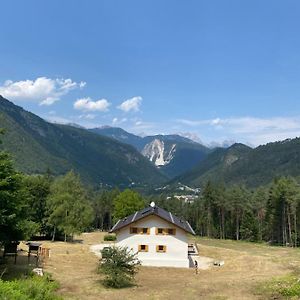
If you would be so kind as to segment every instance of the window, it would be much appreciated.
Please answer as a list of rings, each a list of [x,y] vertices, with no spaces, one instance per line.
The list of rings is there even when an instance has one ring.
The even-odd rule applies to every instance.
[[[138,228],[136,227],[130,227],[130,233],[133,234],[137,234],[138,232]]]
[[[158,235],[162,235],[164,230],[163,228],[157,228],[157,233]]]
[[[134,227],[130,227],[130,233],[133,234],[150,234],[150,228],[142,228]]]
[[[156,252],[158,252],[162,253],[166,252],[166,246],[164,245],[157,245],[156,248]]]
[[[156,228],[156,235],[176,235],[176,229],[174,228]]]
[[[175,235],[176,233],[176,229],[172,228],[168,228],[168,234],[171,235]]]
[[[149,236],[150,232],[150,228],[140,228],[139,230],[139,234],[148,234]]]
[[[148,245],[139,245],[138,248],[138,252],[148,252]]]

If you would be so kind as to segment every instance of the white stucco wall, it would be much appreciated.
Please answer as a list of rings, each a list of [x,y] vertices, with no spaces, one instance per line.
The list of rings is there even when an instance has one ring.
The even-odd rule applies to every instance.
[[[157,266],[178,267],[187,268],[189,267],[188,252],[188,245],[187,232],[160,218],[152,215],[129,225],[116,232],[117,236],[117,246],[126,246],[134,251],[138,253],[138,257],[143,265],[148,266]],[[176,235],[156,235],[156,228],[176,228]],[[150,228],[150,234],[130,234],[130,227],[145,227]],[[156,245],[164,245],[167,247],[166,252],[162,253],[156,252]],[[148,252],[138,252],[138,244],[139,245],[148,245]]]

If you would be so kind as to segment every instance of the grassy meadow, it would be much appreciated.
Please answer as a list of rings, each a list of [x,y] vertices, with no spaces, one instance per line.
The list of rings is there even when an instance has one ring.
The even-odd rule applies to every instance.
[[[213,267],[208,270],[199,270],[198,276],[192,269],[161,268],[141,267],[136,278],[136,286],[118,290],[105,288],[101,283],[101,275],[96,273],[98,258],[89,251],[90,246],[103,242],[104,233],[100,232],[86,233],[76,237],[75,243],[55,242],[48,242],[43,245],[51,247],[51,258],[45,262],[44,268],[59,284],[58,295],[66,299],[108,299],[112,300],[116,299],[285,299],[292,295],[281,291],[285,284],[293,285],[293,290],[299,287],[297,274],[300,263],[300,249],[273,247],[267,245],[227,240],[214,240],[205,238],[191,237],[191,242],[197,242],[201,255],[218,260],[224,260],[225,264],[221,267]],[[12,263],[8,266],[7,274],[14,272],[15,268],[19,273],[26,268],[26,259],[21,254],[15,267]],[[296,297],[289,297],[293,299],[299,299]]]

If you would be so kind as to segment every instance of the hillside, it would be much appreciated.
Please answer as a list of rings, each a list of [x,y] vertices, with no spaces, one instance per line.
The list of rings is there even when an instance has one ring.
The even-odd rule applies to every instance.
[[[138,185],[151,184],[155,184],[165,180],[165,178],[151,163],[132,147],[109,138],[103,137],[83,129],[71,126],[54,124],[49,123],[35,115],[22,109],[0,96],[0,128],[5,128],[5,135],[2,137],[3,143],[0,148],[6,149],[13,155],[17,168],[21,171],[31,174],[44,173],[49,168],[55,175],[63,174],[72,168],[81,175],[83,180],[90,183],[95,184],[123,185],[127,186],[133,182]]]
[[[208,148],[187,138],[177,135],[158,135],[141,137],[127,132],[121,128],[107,127],[97,128],[91,129],[89,130],[100,135],[107,136],[128,144],[132,145],[153,163],[159,169],[170,178],[173,178],[190,170],[201,161],[202,161],[211,150]]]
[[[253,149],[241,144],[235,144],[227,149],[217,149],[210,154],[199,164],[192,170],[179,177],[175,180],[194,186],[201,186],[206,180],[221,181],[230,184],[240,183],[251,187],[255,187],[270,183],[274,177],[283,175],[300,176],[300,139],[296,138],[283,141],[266,144]]]
[[[90,131],[97,134],[115,139],[119,141],[120,142],[125,143],[131,145],[137,149],[139,151],[141,151],[145,145],[144,139],[141,137],[130,133],[118,127],[102,126],[103,127],[89,129],[89,132]]]

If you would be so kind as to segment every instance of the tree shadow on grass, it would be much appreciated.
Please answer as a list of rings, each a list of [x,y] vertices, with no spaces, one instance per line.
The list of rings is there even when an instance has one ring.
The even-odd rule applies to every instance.
[[[3,257],[3,253],[0,252],[0,279],[7,281],[17,279],[23,278],[31,274],[32,270],[37,266],[36,258],[31,257],[29,261],[28,258],[27,252],[23,251],[18,251],[17,259],[16,260],[16,265],[14,261],[15,258],[13,257],[8,256],[4,258]]]
[[[0,265],[0,273],[1,279],[5,281],[9,281],[26,277],[30,275],[35,265],[29,264],[20,264],[16,263],[15,265],[13,261],[7,261],[6,259],[5,263],[1,264]]]
[[[74,244],[83,244],[83,239],[75,239],[68,241],[69,243]]]
[[[125,282],[118,286],[113,286],[108,280],[104,279],[100,279],[96,281],[104,287],[111,290],[127,289],[139,287],[138,286],[136,283],[132,282]]]

